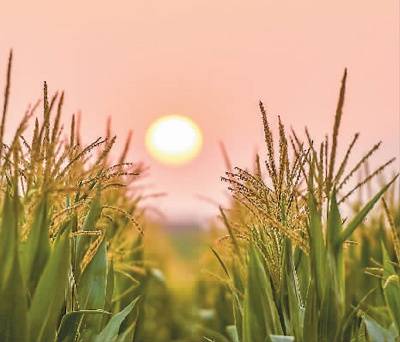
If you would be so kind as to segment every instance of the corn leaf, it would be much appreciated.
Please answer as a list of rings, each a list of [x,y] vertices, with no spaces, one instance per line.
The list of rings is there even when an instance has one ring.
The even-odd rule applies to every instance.
[[[239,339],[238,331],[237,330],[236,325],[230,325],[226,327],[226,329],[227,333],[230,338],[232,342],[240,342]]]
[[[319,313],[318,306],[316,288],[315,281],[316,280],[312,279],[307,293],[307,299],[304,317],[304,321],[303,338],[304,341],[313,342],[318,342],[318,331]]]
[[[264,342],[267,337],[271,334],[282,334],[282,329],[276,305],[273,296],[271,284],[264,268],[257,250],[253,245],[249,251],[248,275],[247,286],[245,290],[243,313],[243,342]]]
[[[271,342],[294,342],[295,340],[294,336],[290,336],[276,335],[270,335]]]
[[[117,338],[120,327],[123,322],[133,309],[141,297],[137,297],[127,306],[121,311],[113,316],[103,330],[95,338],[94,342],[112,341]]]
[[[73,311],[68,313],[64,315],[61,321],[59,329],[57,335],[57,342],[75,342],[78,337],[78,330],[81,320],[84,315],[96,315],[107,316],[111,314],[107,311],[101,310],[81,310],[79,311]]]
[[[396,274],[395,270],[390,259],[387,250],[382,242],[382,246],[383,262],[384,272],[382,282],[382,286],[386,302],[390,310],[391,315],[394,322],[397,328],[398,333],[400,336],[400,274]]]
[[[374,206],[391,185],[394,183],[398,176],[396,176],[388,183],[369,201],[360,211],[349,223],[343,231],[339,235],[337,243],[342,244],[345,240],[349,238],[354,231],[363,221],[367,215]]]
[[[377,322],[371,318],[364,315],[363,320],[365,323],[369,339],[372,342],[396,342],[396,335],[389,329],[387,329],[382,326]]]
[[[102,208],[100,200],[100,193],[98,190],[93,200],[91,201],[90,208],[85,218],[82,228],[82,230],[87,231],[91,231],[96,230],[96,224],[101,214]],[[83,235],[78,237],[77,241],[76,254],[76,259],[74,263],[79,264],[82,260],[92,240],[92,237]],[[77,271],[82,271],[78,269]]]
[[[50,257],[39,280],[37,287],[34,294],[29,312],[29,320],[31,329],[30,334],[30,339],[32,342],[41,341],[53,341],[56,333],[57,323],[64,301],[64,295],[68,281],[68,274],[70,267],[70,246],[69,229],[67,229],[57,239]]]
[[[106,241],[103,239],[91,261],[89,263],[84,270],[78,282],[78,297],[80,308],[87,310],[96,310],[105,308],[107,281],[107,254]],[[95,316],[91,315],[83,318],[83,322],[82,324],[86,332],[85,336],[96,334],[100,331],[102,318],[101,316]]]
[[[17,217],[15,210],[15,203],[7,193],[4,199],[0,236],[0,259],[2,264],[0,268],[0,333],[1,341],[10,342],[17,341],[26,342],[28,337],[27,324],[27,305],[25,291],[25,287],[21,273],[18,252]]]
[[[26,282],[31,293],[33,293],[39,279],[42,273],[50,254],[49,232],[48,232],[50,223],[48,216],[48,200],[46,196],[42,196],[44,197],[41,199],[34,215],[34,219],[27,240],[21,246],[21,257],[23,273]]]
[[[326,274],[327,262],[326,251],[323,234],[321,218],[320,214],[317,210],[316,206],[315,199],[310,192],[309,199],[309,205],[310,209],[309,218],[309,225],[308,225],[310,244],[310,259],[312,275],[313,279],[315,279],[315,289],[317,290],[317,294],[318,302],[322,300],[326,286],[327,279]]]

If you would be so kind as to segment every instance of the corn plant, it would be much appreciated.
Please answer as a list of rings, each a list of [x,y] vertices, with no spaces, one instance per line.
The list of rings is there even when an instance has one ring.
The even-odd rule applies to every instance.
[[[12,57],[10,52],[0,132],[0,180],[1,184],[0,239],[0,334],[2,341],[134,341],[137,337],[143,310],[143,297],[148,270],[144,263],[140,209],[138,205],[139,199],[133,183],[143,169],[142,165],[125,162],[129,140],[117,164],[109,163],[109,153],[116,140],[108,133],[105,139],[100,138],[86,146],[82,146],[78,126],[74,116],[71,122],[69,137],[65,137],[61,116],[64,94],[56,94],[49,99],[46,83],[44,87],[42,104],[43,110],[42,119],[36,118],[30,142],[25,136],[27,125],[39,107],[39,103],[29,108],[10,143],[3,142],[10,88]]]
[[[268,178],[264,178],[259,155],[253,172],[240,168],[228,171],[222,180],[228,183],[234,203],[229,211],[221,210],[221,217],[229,234],[219,239],[216,247],[212,250],[225,275],[224,285],[231,292],[231,299],[224,308],[233,312],[233,320],[214,340],[241,342],[288,341],[393,341],[399,337],[398,316],[400,311],[398,301],[400,297],[398,254],[388,253],[385,246],[390,245],[397,251],[399,247],[398,230],[388,209],[386,211],[392,234],[380,233],[378,243],[382,264],[374,269],[381,280],[376,288],[368,287],[361,293],[352,289],[352,278],[356,278],[358,273],[368,272],[352,255],[352,240],[367,216],[396,180],[397,175],[389,181],[348,219],[342,217],[341,206],[350,201],[355,194],[395,160],[391,159],[351,186],[351,180],[367,162],[380,145],[376,144],[347,172],[350,156],[359,134],[355,134],[341,162],[337,164],[338,139],[345,98],[347,71],[345,71],[342,81],[332,134],[318,145],[307,129],[304,143],[293,130],[288,136],[279,117],[279,145],[277,158],[275,144],[267,113],[261,102],[260,107],[264,127],[266,146],[265,166]],[[368,305],[369,297],[380,291],[382,296],[375,295],[375,302],[379,308]]]

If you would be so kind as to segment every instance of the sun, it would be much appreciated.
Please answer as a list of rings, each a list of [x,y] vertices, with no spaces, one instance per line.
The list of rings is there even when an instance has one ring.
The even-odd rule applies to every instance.
[[[201,149],[203,141],[201,130],[195,122],[190,117],[179,115],[167,115],[159,118],[151,124],[147,131],[145,141],[147,148],[152,157],[163,163],[171,165],[180,165],[188,162],[197,156]]]

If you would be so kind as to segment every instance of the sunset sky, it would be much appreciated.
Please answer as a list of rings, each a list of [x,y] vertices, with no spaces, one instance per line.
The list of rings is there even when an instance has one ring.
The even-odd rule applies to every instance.
[[[145,183],[149,186],[147,192],[169,192],[167,197],[153,200],[150,204],[162,209],[169,221],[206,219],[217,212],[214,206],[198,199],[196,195],[205,196],[224,204],[225,185],[219,181],[225,169],[217,141],[224,141],[233,164],[250,168],[255,151],[263,151],[263,137],[258,105],[261,98],[272,115],[280,114],[284,122],[299,130],[306,125],[318,138],[331,129],[340,81],[345,66],[349,69],[348,88],[341,137],[346,146],[355,131],[360,131],[361,139],[355,154],[361,154],[377,141],[383,140],[383,147],[375,159],[382,162],[400,154],[399,81],[399,0],[297,1],[237,0],[101,1],[2,1],[0,7],[0,71],[4,77],[8,50],[12,47],[15,54],[8,127],[13,129],[22,116],[27,104],[36,100],[40,95],[43,80],[47,81],[52,92],[63,88],[66,92],[64,120],[79,109],[82,113],[82,136],[87,143],[104,133],[107,117],[112,116],[112,126],[122,146],[129,129],[133,130],[133,147],[128,158],[135,161],[142,160],[151,167]],[[146,150],[145,143],[146,128],[158,117],[173,114],[190,116],[203,131],[203,148],[197,158],[184,165],[170,167],[152,159]]]

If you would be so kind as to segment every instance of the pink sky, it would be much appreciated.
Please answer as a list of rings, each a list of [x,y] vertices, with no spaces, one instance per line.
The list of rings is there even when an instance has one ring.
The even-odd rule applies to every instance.
[[[0,8],[0,67],[4,76],[8,48],[13,47],[15,55],[9,127],[14,127],[28,103],[38,98],[43,80],[47,80],[51,90],[66,89],[65,119],[78,109],[83,113],[82,132],[87,142],[103,133],[107,116],[112,116],[114,130],[119,136],[121,145],[129,129],[134,131],[134,145],[129,159],[144,160],[151,168],[146,183],[152,185],[151,191],[168,191],[170,196],[153,202],[162,209],[170,220],[186,218],[203,219],[215,213],[215,208],[196,199],[195,194],[202,194],[223,203],[225,186],[218,180],[225,170],[218,146],[218,140],[224,141],[235,165],[250,166],[256,148],[262,149],[262,132],[257,105],[258,100],[262,99],[272,114],[280,114],[285,122],[299,129],[307,124],[312,132],[320,136],[331,129],[340,79],[345,65],[349,68],[348,92],[342,131],[343,141],[346,145],[354,131],[361,131],[361,138],[357,153],[361,153],[378,140],[383,140],[384,146],[376,158],[381,161],[390,156],[399,156],[399,38],[399,4],[397,0],[298,1],[236,0],[202,1],[132,1],[3,1]],[[145,129],[155,118],[169,114],[190,115],[204,131],[204,150],[192,163],[179,167],[164,166],[149,158],[144,146]]]

